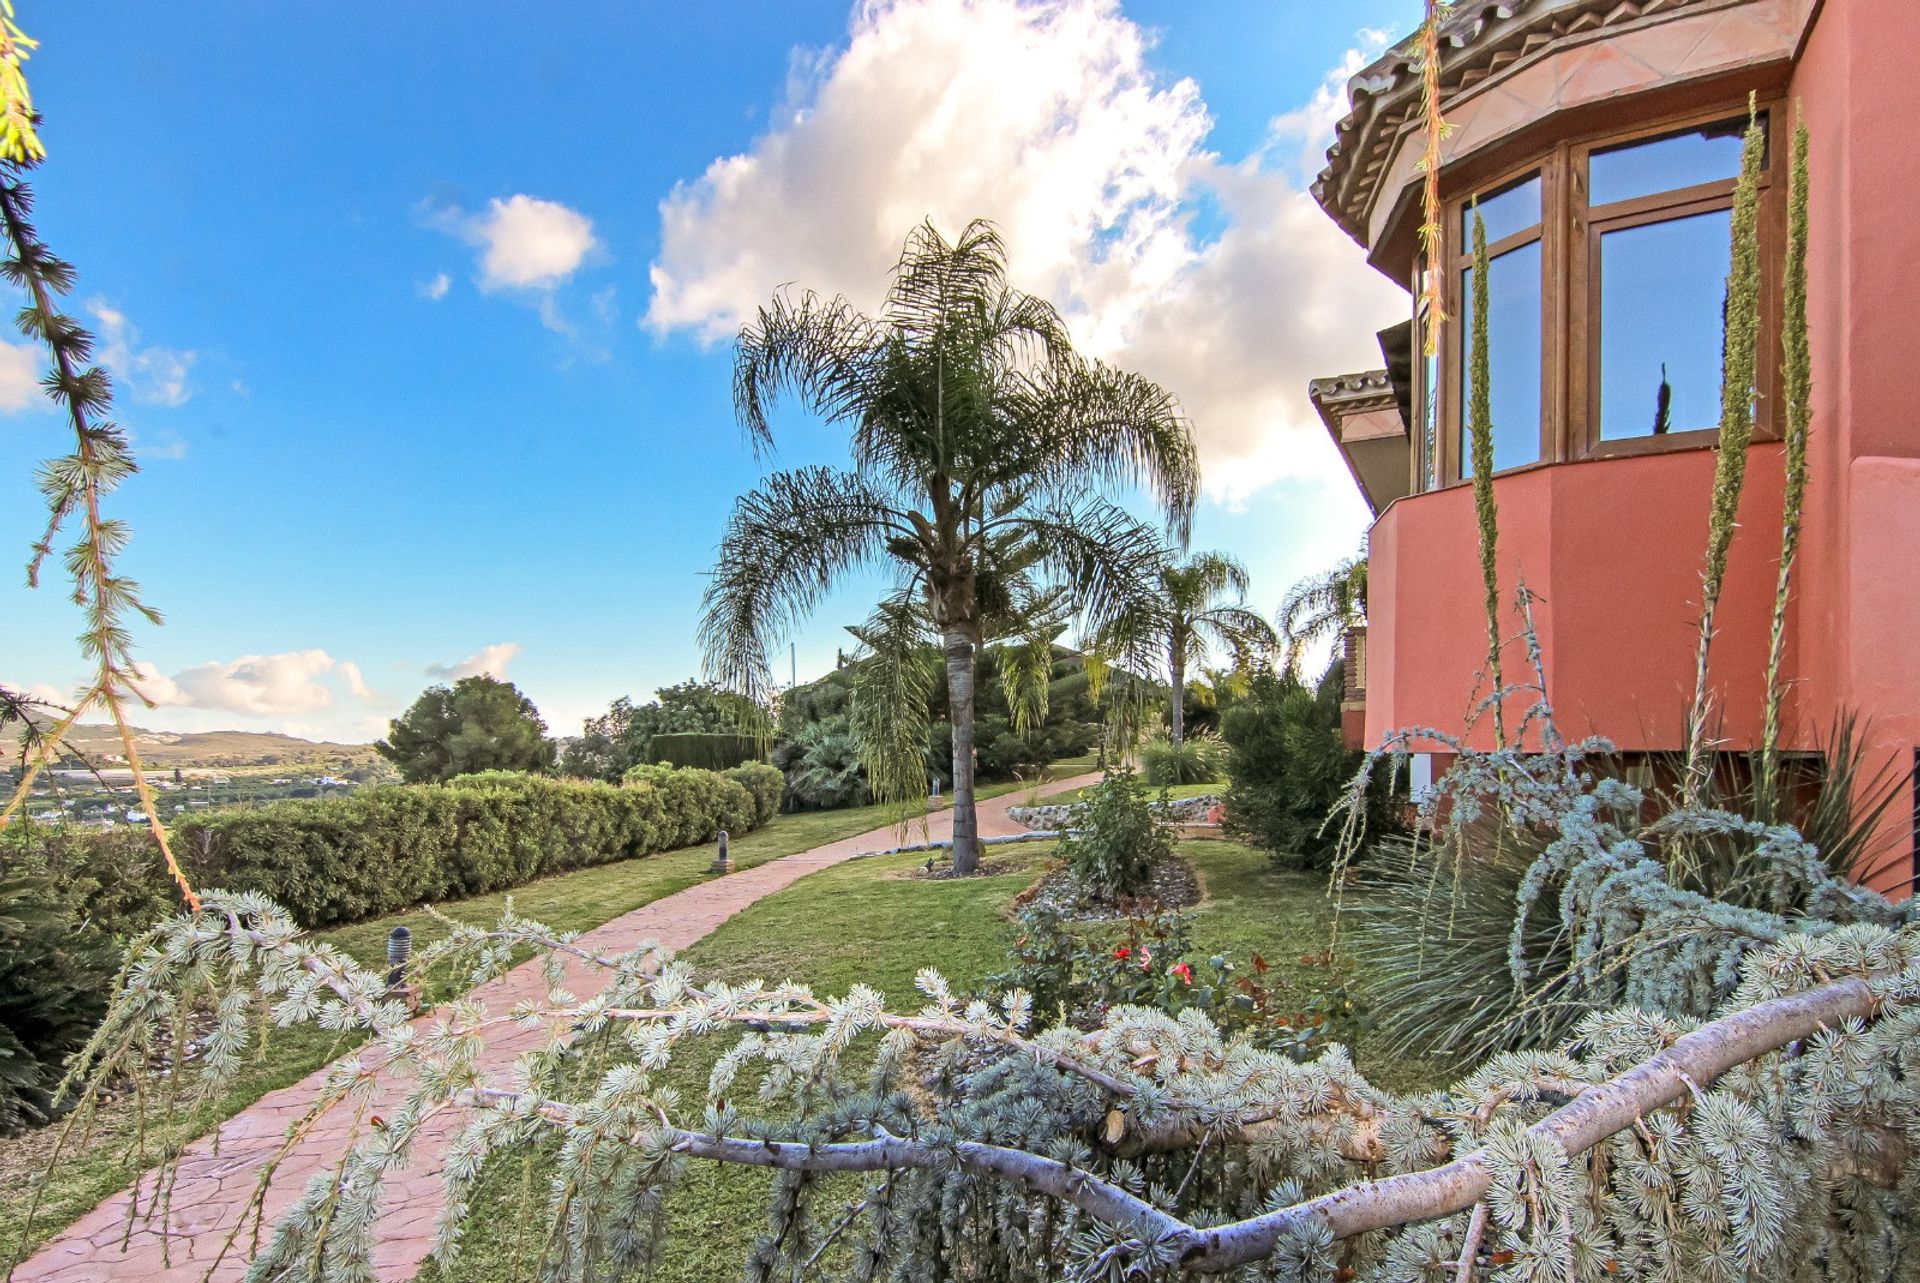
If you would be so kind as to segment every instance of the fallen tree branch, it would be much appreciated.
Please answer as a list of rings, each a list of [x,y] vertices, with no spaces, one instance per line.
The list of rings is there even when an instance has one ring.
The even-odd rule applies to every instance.
[[[868,1172],[956,1167],[1061,1200],[1112,1226],[1125,1228],[1169,1251],[1183,1268],[1200,1273],[1223,1273],[1267,1258],[1284,1237],[1322,1227],[1336,1239],[1448,1215],[1482,1201],[1492,1182],[1484,1151],[1475,1151],[1437,1168],[1360,1183],[1253,1218],[1201,1229],[1086,1171],[1027,1151],[971,1141],[938,1143],[884,1134],[872,1140],[814,1144],[705,1134],[672,1128],[665,1143],[676,1152],[726,1163],[810,1172]],[[1741,1010],[1680,1037],[1665,1051],[1586,1091],[1530,1128],[1573,1157],[1743,1063],[1848,1020],[1870,1017],[1876,1004],[1868,981],[1852,977]],[[492,1090],[470,1093],[469,1102],[488,1108],[525,1108],[525,1098],[515,1092]],[[542,1100],[532,1112],[553,1124],[569,1125],[572,1109]]]

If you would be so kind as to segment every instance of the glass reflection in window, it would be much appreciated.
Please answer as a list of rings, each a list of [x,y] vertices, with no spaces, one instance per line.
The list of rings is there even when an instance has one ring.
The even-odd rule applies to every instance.
[[[1529,229],[1541,223],[1541,178],[1535,173],[1495,193],[1478,197],[1478,210],[1485,223],[1487,243],[1492,245],[1509,236]],[[1471,252],[1475,205],[1470,200],[1462,209],[1461,252]]]
[[[1494,258],[1489,265],[1489,385],[1495,471],[1539,461],[1542,405],[1541,243],[1537,240]],[[1471,476],[1471,438],[1467,427],[1472,359],[1472,313],[1473,269],[1463,272],[1460,311],[1463,341],[1460,380],[1460,476]]]
[[[1683,132],[1595,151],[1589,159],[1589,205],[1596,208],[1612,203],[1737,177],[1746,119],[1737,118]],[[1765,113],[1760,120],[1765,129]]]
[[[1602,439],[1612,440],[1710,427],[1718,422],[1725,285],[1730,255],[1731,212],[1723,210],[1607,232],[1600,238],[1600,418]]]
[[[1438,484],[1437,442],[1438,438],[1438,404],[1439,360],[1437,354],[1423,356],[1422,419],[1423,423],[1420,442],[1421,460],[1421,486],[1423,490],[1435,488]]]

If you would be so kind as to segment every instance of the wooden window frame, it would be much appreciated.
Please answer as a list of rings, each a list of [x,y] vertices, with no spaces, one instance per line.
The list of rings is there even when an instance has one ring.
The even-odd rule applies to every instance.
[[[1496,192],[1536,172],[1541,178],[1541,223],[1489,245],[1489,257],[1541,241],[1541,437],[1538,461],[1498,471],[1499,476],[1553,463],[1714,447],[1718,426],[1604,441],[1599,438],[1599,293],[1596,281],[1601,234],[1732,207],[1733,179],[1675,189],[1591,209],[1586,202],[1592,153],[1745,116],[1748,102],[1739,100],[1570,138],[1446,197],[1436,259],[1445,266],[1439,290],[1444,314],[1434,394],[1439,395],[1434,489],[1462,484],[1463,424],[1462,365],[1471,304],[1460,284],[1473,256],[1460,228],[1475,195]],[[1760,197],[1760,321],[1758,341],[1756,439],[1779,438],[1772,407],[1779,402],[1780,269],[1786,225],[1784,98],[1763,96],[1756,105],[1765,118],[1769,162],[1762,174]],[[1415,442],[1415,493],[1427,490],[1427,467]],[[1416,397],[1415,437],[1423,430],[1425,406]],[[1421,297],[1416,287],[1414,303],[1416,319]]]

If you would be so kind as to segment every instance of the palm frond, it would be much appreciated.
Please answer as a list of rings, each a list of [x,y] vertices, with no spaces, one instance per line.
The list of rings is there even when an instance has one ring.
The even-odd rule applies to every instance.
[[[768,414],[783,392],[789,392],[829,423],[856,421],[864,415],[884,381],[885,330],[841,297],[825,299],[809,291],[796,298],[783,290],[741,330],[736,347],[734,381],[735,413],[758,453],[765,454],[773,446]]]
[[[1050,363],[1015,379],[1007,392],[1011,418],[1032,430],[1010,445],[997,462],[1007,475],[1019,475],[1042,491],[1059,494],[1085,486],[1089,480],[1109,486],[1143,485],[1153,493],[1168,527],[1182,547],[1188,537],[1199,486],[1199,466],[1190,426],[1176,398],[1165,388],[1139,375],[1078,356]]]
[[[840,574],[885,555],[890,539],[912,535],[885,494],[855,474],[820,466],[772,474],[761,487],[738,499],[722,540],[720,559],[704,597],[699,632],[708,678],[752,699],[764,699],[770,688],[769,655],[786,631],[803,620]]]
[[[925,797],[927,786],[926,756],[930,726],[930,698],[940,675],[925,640],[926,620],[911,591],[900,591],[880,603],[864,626],[856,631],[868,652],[853,669],[849,708],[851,727],[873,796],[880,802],[902,803]]]
[[[1156,594],[1163,551],[1156,532],[1115,504],[1100,498],[1084,498],[1079,503],[1050,506],[1004,519],[1005,527],[1018,529],[1037,545],[1050,572],[1073,593],[1087,633],[1097,637],[1151,601]]]
[[[1056,633],[1036,630],[1022,641],[1001,648],[998,654],[999,674],[1003,691],[1009,704],[1011,724],[1016,735],[1030,736],[1047,717],[1053,661],[1052,639]]]
[[[1364,615],[1365,556],[1354,556],[1319,574],[1300,580],[1289,589],[1280,606],[1276,621],[1287,671],[1296,676],[1305,650],[1342,632]]]
[[[1236,669],[1260,662],[1280,645],[1278,635],[1266,619],[1257,612],[1241,606],[1217,606],[1194,615],[1191,620],[1193,637],[1230,652]]]

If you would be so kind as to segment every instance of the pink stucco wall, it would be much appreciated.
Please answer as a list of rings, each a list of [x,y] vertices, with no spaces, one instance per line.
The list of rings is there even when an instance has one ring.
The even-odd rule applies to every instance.
[[[1904,771],[1920,743],[1920,311],[1914,300],[1920,257],[1920,111],[1910,53],[1920,42],[1920,1],[1824,0],[1809,29],[1789,87],[1812,135],[1810,301],[1815,393],[1810,494],[1790,630],[1788,746],[1815,748],[1842,712],[1863,717],[1877,762]],[[1553,700],[1566,733],[1603,732],[1626,750],[1680,747],[1692,669],[1712,450],[1544,466],[1499,478],[1501,573],[1508,586],[1523,578],[1542,597],[1537,617]],[[1429,725],[1458,731],[1486,651],[1471,491],[1460,487],[1399,501],[1380,516],[1371,536],[1368,740],[1400,726]],[[1711,674],[1729,748],[1757,742],[1766,640],[1779,542],[1781,448],[1765,444],[1754,449]],[[1914,874],[1912,799],[1901,798],[1886,821],[1874,882],[1898,891]],[[1509,675],[1523,653],[1509,647]],[[1490,742],[1484,720],[1473,739]]]

